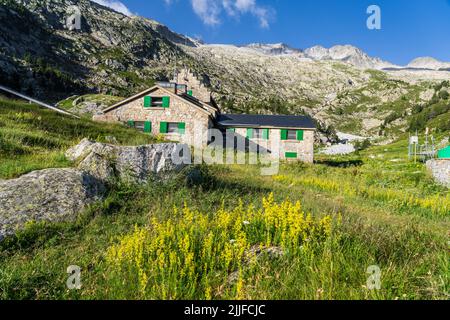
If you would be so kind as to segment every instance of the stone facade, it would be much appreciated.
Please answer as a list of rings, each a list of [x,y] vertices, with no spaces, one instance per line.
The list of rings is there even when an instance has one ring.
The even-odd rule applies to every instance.
[[[439,183],[444,185],[448,187],[450,187],[450,159],[445,159],[439,160],[433,159],[435,160],[430,160],[426,163],[427,167],[431,172],[434,177]]]
[[[156,87],[151,90],[135,97],[129,101],[124,103],[116,108],[108,109],[101,115],[94,116],[94,120],[99,121],[126,123],[131,120],[135,122],[142,122],[149,121],[151,124],[151,134],[155,135],[162,134],[169,140],[188,144],[193,146],[204,147],[207,143],[207,130],[213,126],[213,116],[210,111],[189,102],[169,90],[162,88]],[[158,107],[144,108],[144,97],[149,96],[155,98],[170,97],[170,103],[168,108]],[[161,133],[161,122],[170,123],[185,123],[185,129],[183,134],[175,133]]]
[[[286,160],[286,153],[297,153],[297,159],[287,159],[290,160],[295,160],[313,164],[314,158],[314,130],[304,130],[304,134],[303,141],[291,140],[281,140],[281,128],[269,128],[269,139],[249,139],[248,145],[253,143],[264,148],[275,158]],[[247,128],[236,128],[235,134],[245,139],[247,135]]]
[[[209,133],[208,129],[216,128],[220,111],[212,98],[210,92],[203,83],[187,70],[182,70],[177,76],[174,83],[161,83],[152,88],[140,93],[104,110],[102,114],[94,116],[94,120],[100,121],[128,123],[132,121],[141,124],[140,129],[144,130],[141,123],[148,122],[145,131],[154,135],[163,134],[167,140],[179,142],[204,149],[208,144]],[[248,128],[243,125],[233,129],[236,135],[246,140],[246,150],[254,151],[265,149],[273,158],[280,159],[295,160],[310,163],[314,162],[314,141],[315,127],[301,128],[266,127]],[[303,130],[303,140],[282,140],[282,130]],[[247,129],[263,129],[268,130],[268,139],[247,138]],[[173,125],[181,123],[184,127],[182,131],[175,133],[164,132],[164,123]],[[162,98],[170,99],[169,105],[156,104],[149,107],[145,105],[146,97],[151,97],[152,102],[156,101],[160,102]],[[221,131],[226,132],[226,127],[219,127]],[[149,129],[148,121],[152,125]]]

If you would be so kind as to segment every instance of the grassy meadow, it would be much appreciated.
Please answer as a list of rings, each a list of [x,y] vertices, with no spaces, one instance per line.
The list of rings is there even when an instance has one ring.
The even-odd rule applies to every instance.
[[[450,274],[448,238],[450,227],[450,195],[448,189],[435,184],[423,164],[408,162],[405,139],[391,145],[371,148],[350,156],[318,156],[316,165],[295,163],[283,164],[277,176],[261,176],[259,166],[199,166],[203,178],[194,182],[187,179],[184,172],[168,181],[138,186],[116,183],[103,202],[93,205],[73,223],[30,223],[26,229],[0,243],[0,299],[315,299],[448,299]],[[112,134],[124,145],[151,142],[151,138],[123,127],[75,120],[37,109],[30,105],[2,101],[0,108],[0,179],[10,178],[38,168],[72,165],[63,157],[63,150],[86,136],[103,141]],[[71,265],[81,266],[81,290],[68,290],[66,284],[68,275],[65,270]],[[370,290],[367,271],[370,266],[378,266],[381,271],[381,289]],[[49,116],[39,120],[42,111]]]
[[[12,178],[31,171],[46,168],[65,167],[70,165],[64,156],[64,152],[70,147],[76,144],[84,138],[89,138],[101,142],[107,142],[110,137],[114,137],[119,144],[139,145],[154,142],[154,138],[121,125],[97,123],[86,119],[78,119],[69,117],[23,102],[7,99],[0,96],[0,179]]]

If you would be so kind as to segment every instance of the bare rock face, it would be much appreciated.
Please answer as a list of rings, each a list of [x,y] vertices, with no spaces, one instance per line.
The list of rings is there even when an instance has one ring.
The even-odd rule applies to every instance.
[[[94,177],[75,169],[48,169],[30,173],[22,176],[20,178],[0,181],[0,240],[6,236],[12,234],[17,230],[24,227],[27,222],[34,221],[61,221],[72,220],[90,204],[102,198],[106,191],[104,183]]]
[[[148,145],[133,147],[124,147],[101,143],[97,143],[84,139],[76,146],[67,151],[66,156],[73,161],[79,161],[78,168],[101,180],[106,181],[117,178],[132,182],[143,183],[154,177],[163,177],[173,173],[178,172],[185,167],[185,164],[179,164],[173,158],[177,151],[180,150],[180,145],[172,143]]]

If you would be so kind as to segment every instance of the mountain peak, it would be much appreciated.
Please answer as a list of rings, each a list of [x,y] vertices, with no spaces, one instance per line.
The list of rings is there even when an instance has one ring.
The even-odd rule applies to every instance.
[[[346,44],[348,45],[337,45],[332,47],[328,49],[324,47],[320,46],[315,46],[305,50],[305,56],[314,60],[334,60],[349,63],[359,68],[366,69],[381,69],[394,66],[392,64],[375,57],[371,57],[360,49],[354,46]]]
[[[420,69],[427,69],[436,70],[449,69],[450,67],[450,63],[441,61],[436,59],[432,57],[419,57],[410,62],[407,67],[409,68]]]
[[[298,49],[292,47],[284,43],[267,44],[259,43],[252,43],[245,46],[244,47],[244,48],[248,48],[261,53],[268,55],[297,55],[302,54],[302,51]]]

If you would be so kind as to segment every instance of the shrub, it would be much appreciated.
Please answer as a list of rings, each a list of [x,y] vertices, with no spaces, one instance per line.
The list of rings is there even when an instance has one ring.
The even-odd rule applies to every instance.
[[[449,96],[450,96],[448,92],[449,91],[443,90],[439,92],[439,98],[443,100],[448,100]]]
[[[361,151],[367,149],[371,146],[371,143],[369,139],[366,139],[362,141],[356,141],[354,145],[356,151]]]

